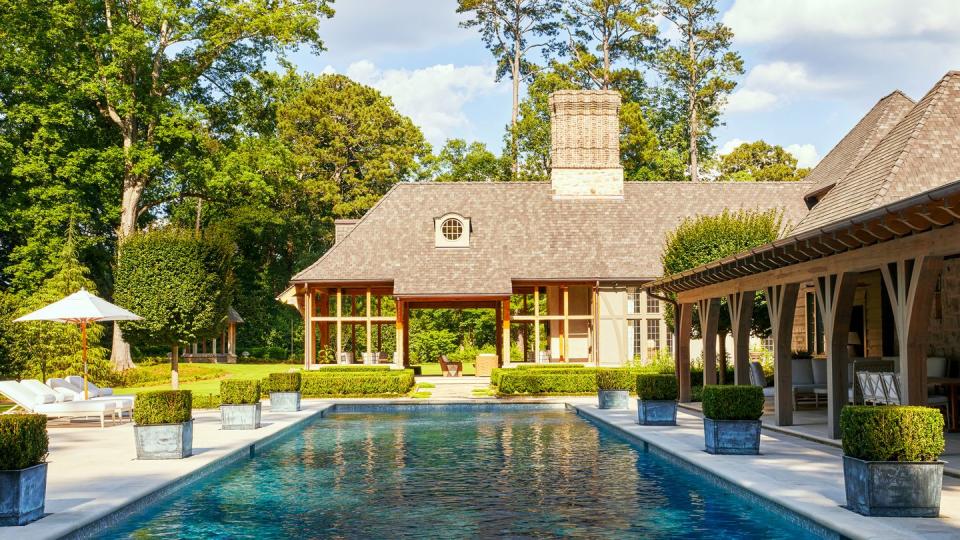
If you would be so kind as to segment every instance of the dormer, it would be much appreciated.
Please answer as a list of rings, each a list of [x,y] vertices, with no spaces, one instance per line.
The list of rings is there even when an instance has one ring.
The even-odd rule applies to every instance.
[[[443,215],[434,219],[435,237],[435,247],[440,248],[468,248],[470,245],[470,238],[471,228],[470,219],[459,214],[451,212]]]

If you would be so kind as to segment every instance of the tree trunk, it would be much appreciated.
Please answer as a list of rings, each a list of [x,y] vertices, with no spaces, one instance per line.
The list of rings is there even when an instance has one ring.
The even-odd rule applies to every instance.
[[[114,322],[111,353],[111,362],[113,370],[118,372],[133,368],[135,367],[131,356],[129,344],[124,341],[119,323]]]
[[[694,24],[691,16],[687,40],[690,73],[689,90],[689,115],[688,120],[689,124],[690,146],[690,175],[691,181],[695,182],[699,181],[698,160],[698,126],[697,103],[697,89],[698,77],[696,61],[696,44],[693,30]]]
[[[178,372],[179,354],[179,344],[172,345],[171,366],[171,387],[175,390],[179,389],[179,376]]]
[[[511,140],[511,162],[512,179],[517,180],[519,168],[518,152],[516,138],[516,126],[518,121],[519,109],[520,66],[522,57],[519,40],[515,40],[514,45],[514,55],[512,65],[512,93],[511,132],[510,136]]]
[[[143,179],[133,173],[133,165],[130,155],[134,142],[132,136],[125,136],[123,142],[124,150],[127,155],[124,175],[120,226],[118,230],[118,244],[135,232],[138,215],[139,203],[144,187]],[[114,328],[111,352],[111,363],[114,371],[121,371],[135,367],[131,356],[129,344],[124,341],[120,327],[118,323],[114,323]]]
[[[718,332],[719,341],[717,358],[719,366],[717,370],[720,385],[726,384],[727,364],[727,357],[726,344],[727,332]]]

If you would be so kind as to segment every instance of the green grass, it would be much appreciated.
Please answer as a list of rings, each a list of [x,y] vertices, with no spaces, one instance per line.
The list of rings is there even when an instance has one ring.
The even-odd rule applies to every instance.
[[[423,389],[427,389],[434,388],[437,386],[433,383],[427,382],[419,382],[421,383],[417,383],[417,387]]]
[[[439,363],[427,363],[423,364],[419,364],[421,371],[421,375],[426,376],[441,376],[442,374]],[[475,375],[475,367],[473,362],[463,362],[463,375]]]
[[[196,393],[211,394],[219,394],[220,381],[225,379],[236,378],[242,379],[251,378],[261,379],[274,372],[285,372],[297,366],[290,364],[216,364],[216,368],[221,369],[224,373],[216,378],[190,382],[180,383],[180,389],[191,390]],[[169,389],[171,384],[167,383],[160,385],[142,386],[118,388],[113,391],[118,394],[136,394],[143,391]]]
[[[416,399],[426,399],[432,396],[431,392],[423,391],[418,391],[410,394],[410,397]]]
[[[495,397],[497,394],[496,390],[489,388],[473,388],[472,391],[472,395],[476,397]]]

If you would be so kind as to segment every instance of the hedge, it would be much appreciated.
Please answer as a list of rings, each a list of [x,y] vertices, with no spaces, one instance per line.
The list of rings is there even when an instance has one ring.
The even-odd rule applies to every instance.
[[[501,368],[495,368],[491,373],[491,385],[495,386],[499,386],[502,375],[506,373],[516,371],[524,373],[583,373],[585,369],[576,369],[575,366],[550,366],[538,369],[533,369]],[[590,373],[596,370],[594,368],[589,368]],[[584,366],[576,366],[582,368]]]
[[[936,461],[943,452],[945,447],[943,432],[944,422],[942,414],[936,409],[917,406],[845,406],[841,411],[840,426],[843,450],[846,455],[868,461],[897,461],[901,462]]]
[[[299,392],[300,390],[302,377],[300,372],[292,372],[288,373],[270,373],[264,383],[264,389],[267,393],[278,392]]]
[[[44,462],[47,456],[49,441],[46,429],[47,419],[45,415],[29,414],[9,414],[0,416],[0,470],[15,470],[28,468]]]
[[[584,368],[585,366],[581,364],[576,364],[556,363],[552,364],[548,363],[549,364],[519,364],[514,366],[514,369],[518,369],[522,370],[527,369],[567,369]]]
[[[582,394],[595,393],[597,389],[596,369],[581,369],[562,372],[546,370],[508,370],[500,375],[498,390],[500,394]]]
[[[151,391],[139,393],[136,397],[133,418],[137,425],[152,425],[182,423],[191,420],[192,394],[190,390],[166,390],[162,391]]]
[[[760,418],[763,412],[764,398],[761,387],[749,385],[738,385],[734,386],[728,385],[713,385],[704,387],[702,394],[702,409],[705,417],[715,420],[756,420]]]
[[[231,405],[254,404],[260,401],[261,394],[260,381],[256,379],[228,379],[220,382],[220,396],[222,405]]]
[[[192,397],[192,409],[216,409],[220,407],[221,401],[219,394],[197,394]]]
[[[671,374],[639,374],[636,378],[636,386],[638,399],[645,400],[676,400],[678,397],[678,391],[677,378]]]
[[[391,370],[390,373],[381,374],[361,373],[334,373],[328,374],[315,372],[307,373],[302,376],[301,392],[304,397],[350,396],[367,396],[400,395],[410,392],[414,385],[414,374],[412,370]]]
[[[629,391],[635,389],[635,373],[626,368],[598,368],[595,373],[598,390],[624,390]]]
[[[331,365],[318,368],[315,373],[336,372],[358,372],[381,371],[391,371],[391,365]]]

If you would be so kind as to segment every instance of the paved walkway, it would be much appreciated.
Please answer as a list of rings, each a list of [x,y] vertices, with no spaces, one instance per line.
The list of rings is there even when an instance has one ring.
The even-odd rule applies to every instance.
[[[782,505],[812,520],[851,538],[886,540],[913,538],[938,539],[960,539],[960,480],[945,476],[940,519],[906,518],[868,518],[845,509],[845,493],[840,449],[787,435],[763,433],[761,440],[761,456],[721,456],[708,454],[704,451],[702,420],[696,415],[678,411],[678,426],[641,426],[636,423],[636,409],[618,411],[600,410],[592,404],[577,407],[584,415],[601,421],[638,440],[646,442],[677,458],[705,469],[715,475]]]
[[[492,399],[491,397],[482,395],[478,396],[473,393],[473,389],[489,389],[490,377],[484,377],[469,376],[457,377],[426,376],[416,377],[416,383],[432,383],[436,388],[428,388],[423,390],[431,392],[431,398],[438,399]]]

